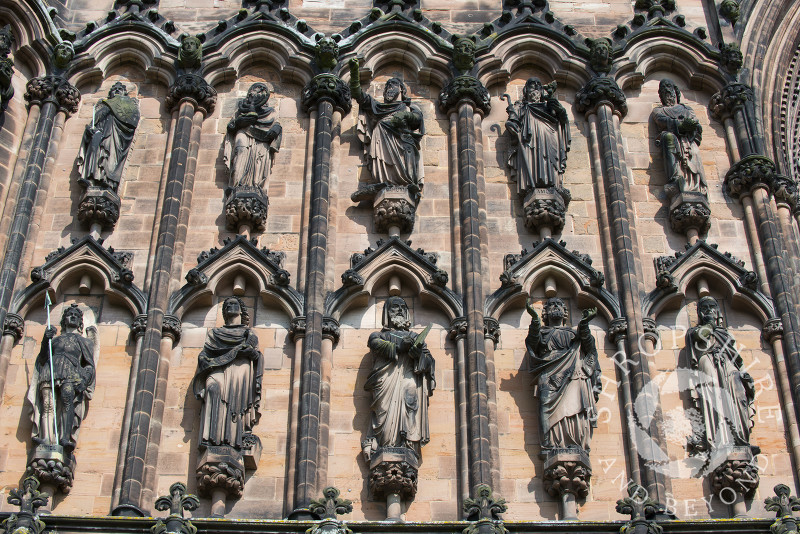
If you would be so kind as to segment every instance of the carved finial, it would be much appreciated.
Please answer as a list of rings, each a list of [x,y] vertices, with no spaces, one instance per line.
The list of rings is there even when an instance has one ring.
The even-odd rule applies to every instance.
[[[792,511],[800,511],[800,498],[791,495],[791,490],[787,485],[779,484],[774,487],[775,497],[769,497],[764,500],[766,510],[775,512],[778,519],[789,517],[793,517]]]
[[[309,507],[310,511],[323,519],[337,519],[337,516],[352,512],[353,508],[351,501],[339,497],[340,491],[334,487],[328,487],[323,490],[323,498],[318,500],[312,500]]]
[[[620,529],[621,534],[633,534],[637,531],[637,527],[645,527],[647,534],[661,534],[663,528],[652,520],[658,512],[661,507],[656,501],[650,498],[645,488],[636,484],[630,484],[627,490],[629,496],[619,500],[616,502],[616,511],[621,514],[631,516],[631,520]]]
[[[484,533],[501,534],[505,534],[508,532],[503,524],[499,514],[505,512],[507,509],[506,501],[502,498],[494,499],[491,488],[487,485],[481,484],[476,487],[476,499],[466,498],[463,504],[463,512],[470,520],[477,521],[463,530],[463,534],[480,534]]]
[[[190,520],[184,518],[183,510],[192,511],[198,508],[199,502],[198,497],[192,494],[187,494],[185,485],[179,481],[171,485],[169,495],[159,497],[155,502],[155,508],[160,511],[170,510],[170,515],[164,519],[159,519],[151,529],[151,534],[195,534],[197,530]]]
[[[10,515],[7,519],[2,522],[2,529],[5,534],[41,534],[46,526],[36,515],[39,508],[47,505],[49,497],[44,493],[38,491],[39,481],[35,477],[29,476],[24,479],[19,489],[11,489],[8,499],[8,503],[19,507],[19,511]]]

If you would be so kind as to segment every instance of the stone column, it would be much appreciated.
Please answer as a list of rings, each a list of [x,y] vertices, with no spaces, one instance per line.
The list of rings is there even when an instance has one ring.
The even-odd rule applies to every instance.
[[[456,344],[455,369],[455,385],[457,400],[456,422],[458,430],[457,444],[458,456],[457,468],[458,484],[458,493],[461,501],[470,497],[469,476],[469,440],[468,433],[466,373],[465,366],[465,340],[467,329],[465,318],[461,317],[452,320],[448,335]]]
[[[24,324],[22,318],[16,314],[8,313],[3,326],[2,340],[0,340],[0,405],[2,405],[4,387],[12,350],[16,343],[18,343],[22,337],[24,332]]]
[[[69,115],[77,111],[81,96],[77,89],[61,76],[45,76],[28,81],[25,98],[29,103],[31,110],[38,109],[38,117],[32,139],[28,158],[24,166],[18,166],[19,174],[15,174],[13,181],[21,183],[0,269],[0,324],[5,324],[5,320],[12,297],[25,246],[31,227],[33,211],[47,163],[52,164],[58,149],[58,142],[65,122]]]
[[[450,150],[457,154],[459,208],[461,231],[462,286],[466,321],[465,350],[467,389],[467,426],[469,434],[469,482],[471,494],[479,484],[491,484],[492,466],[492,446],[489,423],[490,416],[487,383],[487,368],[484,329],[483,303],[485,294],[483,287],[484,268],[482,254],[485,218],[485,213],[481,217],[480,208],[481,196],[477,144],[476,116],[481,116],[490,110],[490,99],[487,91],[478,79],[470,76],[457,76],[440,93],[440,109],[450,116],[451,123],[456,122],[456,137],[450,139]]]
[[[322,375],[323,321],[325,298],[327,292],[325,266],[327,260],[331,162],[334,114],[347,114],[351,108],[350,90],[336,75],[324,73],[316,76],[303,90],[302,99],[303,108],[314,118],[314,135],[312,177],[305,277],[305,332],[303,344],[300,382],[296,461],[294,487],[294,510],[290,517],[299,519],[314,517],[307,509],[311,501],[319,492],[318,468],[319,464],[321,399],[323,391]]]
[[[320,424],[320,435],[318,473],[320,485],[327,480],[327,473],[329,450],[330,418],[330,399],[332,364],[332,354],[334,345],[338,343],[340,336],[340,325],[335,319],[326,316],[323,320],[323,332],[321,370]]]
[[[642,431],[649,439],[642,440],[629,450],[629,458],[639,461],[642,484],[656,501],[665,503],[669,483],[665,475],[653,469],[646,459],[661,457],[666,449],[660,423],[662,417],[658,399],[647,394],[645,387],[651,380],[650,360],[643,350],[640,342],[645,334],[643,323],[641,275],[635,239],[635,217],[629,205],[630,196],[629,183],[624,171],[624,154],[620,150],[619,120],[628,112],[625,96],[614,80],[608,77],[596,77],[589,81],[576,95],[576,110],[585,114],[589,125],[590,137],[599,146],[591,148],[593,153],[599,152],[602,178],[606,195],[606,205],[597,207],[599,211],[607,210],[614,259],[617,291],[621,306],[623,317],[627,322],[627,335],[623,337],[625,352],[623,373],[629,376],[632,401],[642,406],[645,413],[653,415],[649,426]]]
[[[290,339],[295,345],[295,350],[292,359],[290,400],[289,421],[289,433],[286,443],[293,444],[297,442],[297,432],[299,416],[299,403],[302,349],[305,332],[305,317],[296,317],[291,320],[289,335]],[[297,458],[296,453],[296,447],[289,445],[287,458],[288,466],[285,490],[284,512],[287,517],[293,512],[294,497],[294,479]]]
[[[184,189],[193,183],[199,145],[197,136],[204,118],[212,111],[216,101],[216,91],[199,76],[185,73],[170,87],[166,102],[169,111],[177,110],[169,165],[148,296],[149,306],[141,353],[137,368],[133,404],[128,407],[132,414],[124,460],[125,464],[120,481],[120,500],[111,515],[136,516],[146,515],[141,506],[149,506],[143,500],[147,453],[157,452],[158,442],[151,442],[151,425],[156,422],[160,435],[160,421],[154,421],[152,417],[156,400],[164,316],[169,296],[169,287],[178,231],[179,214],[182,206]]]

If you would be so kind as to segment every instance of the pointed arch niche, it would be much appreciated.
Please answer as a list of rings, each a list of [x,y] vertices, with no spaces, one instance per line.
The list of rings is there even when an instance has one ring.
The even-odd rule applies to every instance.
[[[374,501],[369,494],[370,467],[363,460],[361,442],[369,426],[371,396],[363,387],[372,368],[372,358],[367,344],[370,333],[381,330],[383,307],[389,295],[403,297],[411,312],[411,331],[418,332],[430,324],[431,328],[425,340],[436,362],[436,388],[429,400],[430,442],[422,448],[422,461],[418,473],[418,490],[414,500],[404,504],[403,512],[408,521],[420,519],[434,506],[448,519],[459,519],[461,471],[466,473],[467,465],[458,452],[467,444],[458,434],[458,428],[466,428],[461,397],[464,391],[463,368],[458,365],[459,354],[464,357],[447,337],[451,325],[463,319],[461,298],[448,287],[448,274],[440,268],[438,255],[410,246],[409,242],[392,237],[350,257],[350,267],[342,274],[340,287],[327,297],[325,318],[340,327],[341,338],[332,354],[325,351],[327,345],[323,345],[323,414],[329,413],[330,438],[319,458],[326,464],[328,485],[354,488],[348,496],[354,503],[354,517],[370,520],[386,520],[385,502]]]

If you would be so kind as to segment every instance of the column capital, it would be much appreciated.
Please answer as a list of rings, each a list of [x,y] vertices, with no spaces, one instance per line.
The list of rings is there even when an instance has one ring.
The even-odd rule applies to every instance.
[[[737,199],[750,195],[756,188],[763,188],[772,193],[775,188],[776,170],[774,162],[766,156],[756,155],[748,155],[732,165],[725,177],[724,184],[731,196]]]
[[[63,77],[50,75],[31,79],[26,86],[26,92],[24,96],[29,105],[36,105],[41,106],[47,102],[51,102],[57,105],[59,110],[69,116],[77,111],[81,99],[81,95],[79,91]]]
[[[331,339],[334,344],[339,342],[340,336],[340,326],[339,322],[331,317],[323,317],[322,330],[323,339]]]
[[[721,121],[730,116],[736,111],[744,107],[746,103],[754,101],[754,94],[752,88],[745,84],[736,82],[731,82],[724,87],[721,91],[713,95],[709,104],[709,110],[711,117],[716,120]]]
[[[168,110],[172,111],[178,107],[181,103],[187,100],[194,102],[195,106],[206,115],[212,113],[216,103],[217,95],[217,91],[204,80],[201,76],[194,74],[183,74],[177,78],[175,82],[169,88],[165,103]]]
[[[454,77],[441,91],[439,97],[439,107],[445,113],[449,113],[456,110],[459,104],[465,101],[470,103],[474,109],[478,111],[482,114],[488,113],[491,108],[490,96],[487,90],[477,78],[467,75]]]
[[[343,114],[349,113],[352,107],[350,88],[340,78],[333,74],[327,73],[323,73],[315,76],[303,89],[301,97],[303,109],[307,112],[316,107],[320,101],[326,100],[331,102],[335,109],[339,111]]]
[[[10,335],[14,337],[15,343],[19,342],[23,335],[24,329],[24,323],[22,317],[17,314],[11,313],[7,313],[3,327],[3,335]]]
[[[163,319],[162,330],[162,336],[171,338],[174,344],[178,343],[180,340],[182,332],[181,322],[175,315],[165,315]]]
[[[615,113],[623,117],[627,114],[627,104],[625,95],[613,78],[607,77],[594,77],[579,90],[576,95],[576,107],[577,111],[588,115],[595,112],[600,105],[605,104],[610,105]]]

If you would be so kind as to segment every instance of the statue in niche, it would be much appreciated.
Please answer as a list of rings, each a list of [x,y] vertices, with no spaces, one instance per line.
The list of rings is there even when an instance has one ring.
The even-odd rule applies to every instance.
[[[260,415],[259,411],[263,370],[263,357],[258,348],[258,337],[249,327],[249,316],[242,300],[234,296],[223,301],[222,310],[225,325],[211,330],[203,348],[198,357],[198,367],[191,386],[195,395],[202,403],[199,441],[201,446],[214,446],[225,445],[240,450],[247,446],[247,438]]]
[[[419,339],[421,335],[409,331],[411,323],[408,306],[401,297],[390,297],[385,303],[383,313],[383,329],[370,335],[368,345],[373,357],[373,365],[364,388],[372,392],[371,417],[370,427],[362,444],[363,454],[368,463],[375,452],[384,447],[403,447],[414,451],[420,458],[421,446],[429,441],[428,401],[435,388],[435,362],[423,339]]]
[[[282,134],[282,127],[275,119],[275,109],[267,105],[271,90],[263,83],[254,83],[248,91],[246,98],[240,100],[235,114],[228,124],[223,159],[229,170],[230,179],[229,183],[231,188],[256,188],[265,191],[275,155],[280,149]]]
[[[61,334],[56,336],[56,327],[47,328],[35,363],[34,370],[27,396],[33,408],[32,421],[32,441],[38,445],[63,447],[65,453],[70,454],[75,449],[78,431],[87,411],[89,401],[92,397],[95,384],[95,363],[99,347],[96,328],[92,326],[86,329],[86,337],[83,336],[84,324],[82,311],[76,303],[64,309],[61,320]],[[52,344],[52,374],[50,348]]]
[[[99,101],[93,111],[91,124],[85,128],[77,162],[80,177],[78,182],[86,188],[93,187],[110,190],[117,193],[121,181],[124,164],[129,152],[140,118],[138,100],[129,96],[125,85],[117,81],[109,90],[108,97]]]
[[[392,78],[387,81],[384,88],[384,102],[380,103],[362,91],[359,70],[358,60],[354,58],[349,61],[351,74],[350,87],[353,96],[359,104],[359,113],[357,129],[358,138],[362,141],[364,154],[374,183],[362,187],[352,195],[352,200],[357,201],[374,198],[377,193],[387,187],[407,187],[408,195],[415,205],[419,202],[423,185],[423,167],[420,150],[420,143],[424,134],[424,122],[422,112],[416,106],[412,105],[405,85],[400,78]]]
[[[689,329],[686,335],[686,344],[689,362],[692,368],[697,370],[693,398],[701,412],[704,425],[701,435],[691,437],[690,447],[699,453],[734,447],[750,448],[750,435],[753,424],[755,388],[753,378],[744,370],[742,357],[736,347],[736,341],[724,325],[724,320],[716,300],[707,295],[698,302],[698,325]]]
[[[662,105],[655,108],[651,115],[660,132],[656,143],[662,149],[668,186],[668,194],[673,197],[676,193],[693,192],[707,195],[707,188],[699,148],[702,138],[702,129],[693,110],[680,102],[681,94],[676,84],[671,79],[663,79],[659,85],[659,96]]]
[[[532,318],[528,334],[525,341],[527,352],[531,360],[531,371],[537,383],[540,412],[540,432],[542,453],[546,454],[556,449],[577,449],[588,452],[597,415],[596,404],[601,389],[599,361],[594,339],[589,328],[589,323],[597,314],[597,308],[584,309],[576,331],[564,324],[568,310],[562,299],[555,297],[546,302],[543,309],[544,327],[530,301],[525,305]]]
[[[506,126],[512,139],[512,149],[509,155],[508,164],[517,180],[518,190],[522,195],[526,195],[535,188],[560,188],[563,174],[566,170],[567,154],[570,148],[571,139],[566,111],[554,96],[556,88],[556,82],[543,85],[538,78],[533,77],[528,79],[523,90],[523,99],[507,107],[508,118]],[[503,95],[506,99],[510,102],[508,95]]]
[[[14,92],[12,84],[14,61],[8,57],[15,42],[15,38],[10,26],[10,24],[0,28],[0,110],[6,106],[13,96]]]

